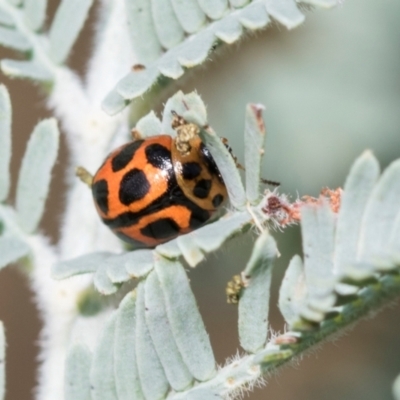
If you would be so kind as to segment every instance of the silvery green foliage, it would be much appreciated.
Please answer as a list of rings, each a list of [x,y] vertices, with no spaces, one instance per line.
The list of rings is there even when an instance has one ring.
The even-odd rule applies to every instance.
[[[196,66],[206,61],[213,49],[221,44],[233,44],[247,33],[266,28],[271,22],[271,17],[289,29],[295,28],[305,20],[295,0],[217,0],[184,0],[125,0],[133,48],[138,57],[138,61],[143,67],[130,72],[120,81],[103,102],[103,109],[111,115],[119,112],[131,101],[145,93],[161,78],[177,79],[184,74],[185,70]],[[306,0],[302,2],[321,7],[331,7],[337,4],[338,0]]]
[[[221,43],[232,44],[242,37],[245,33],[265,28],[274,19],[289,29],[295,28],[305,20],[295,0],[220,0],[216,1],[176,0],[125,0],[126,14],[126,21],[120,22],[129,24],[132,46],[140,64],[147,68],[130,73],[122,79],[104,101],[103,107],[109,114],[115,114],[122,110],[131,100],[143,94],[162,77],[177,79],[183,75],[186,69],[200,64],[207,60],[210,51]],[[28,54],[28,59],[22,61],[7,59],[0,61],[1,69],[6,75],[46,82],[54,80],[59,65],[65,63],[89,13],[94,0],[62,0],[50,25],[48,31],[44,30],[47,4],[47,0],[0,0],[0,45]],[[339,0],[303,0],[302,3],[308,3],[314,6],[328,8],[336,5]]]
[[[49,188],[52,169],[58,152],[59,133],[55,119],[49,119],[39,122],[32,133],[21,165],[17,187],[15,208],[5,204],[9,194],[9,185],[10,179],[9,164],[11,156],[11,116],[12,110],[8,92],[4,85],[0,85],[0,194],[0,227],[0,269],[22,258],[30,253],[29,237],[37,228],[42,216]]]
[[[90,387],[90,379],[89,374],[91,362],[91,353],[84,345],[74,344],[70,349],[66,362],[65,391],[64,395],[66,399],[85,400],[91,400]]]
[[[399,400],[400,398],[400,374],[396,379],[393,386],[393,392],[395,400]]]
[[[367,151],[356,160],[345,183],[342,198],[342,205],[336,218],[326,202],[317,205],[313,204],[302,207],[302,225],[304,264],[298,256],[293,258],[286,272],[280,295],[280,309],[291,327],[300,328],[323,321],[327,314],[336,310],[334,306],[337,301],[351,295],[357,295],[363,292],[364,283],[371,279],[376,281],[382,274],[397,270],[400,264],[398,236],[400,219],[400,208],[398,203],[400,174],[400,160],[393,162],[379,178],[379,163],[371,152]]]
[[[0,0],[0,26],[0,45],[22,52],[28,52],[28,59],[23,61],[6,59],[1,61],[0,66],[3,73],[12,77],[26,78],[38,81],[53,81],[57,66],[65,62],[81,30],[86,19],[93,0],[62,0],[47,33],[43,29],[46,16],[47,0],[27,0],[23,2]]]
[[[49,189],[52,168],[55,162],[58,153],[59,137],[56,119],[49,119],[39,122],[36,126],[30,137],[20,170],[17,187],[16,200],[16,209],[18,216],[20,226],[28,233],[35,231],[43,213],[45,200]]]
[[[367,151],[355,162],[345,183],[339,212],[325,199],[302,205],[301,211],[304,263],[299,256],[294,257],[287,270],[280,292],[279,307],[291,330],[278,338],[268,338],[269,293],[273,261],[278,253],[275,241],[265,228],[269,218],[264,209],[266,199],[260,194],[258,181],[249,178],[245,189],[238,177],[234,161],[217,142],[217,137],[208,124],[204,105],[196,94],[185,95],[179,92],[166,103],[162,121],[152,112],[139,121],[136,128],[144,135],[159,134],[163,128],[174,135],[171,125],[171,109],[176,111],[190,121],[199,125],[200,133],[213,155],[226,183],[237,195],[232,202],[232,208],[224,217],[193,232],[159,246],[153,250],[139,250],[117,255],[98,253],[57,264],[52,271],[58,279],[82,273],[94,272],[94,284],[102,294],[114,293],[121,283],[135,277],[139,282],[137,289],[128,293],[110,319],[92,356],[90,379],[82,390],[86,392],[92,387],[92,399],[127,399],[133,396],[139,399],[158,399],[219,398],[231,396],[311,346],[365,315],[373,308],[399,294],[400,288],[399,265],[399,246],[397,241],[400,221],[400,206],[395,200],[399,190],[400,161],[393,162],[378,180],[379,168],[376,159]],[[233,235],[243,234],[252,223],[258,225],[262,231],[255,243],[252,254],[242,274],[243,286],[239,294],[239,318],[238,327],[240,343],[248,355],[227,364],[224,368],[217,369],[209,340],[195,302],[182,261],[194,268],[204,257],[205,253],[216,250]],[[265,131],[261,116],[262,106],[251,104],[247,107],[244,141],[254,143],[246,147],[246,170],[258,176]],[[372,217],[387,239],[378,246],[368,241],[374,240]],[[376,250],[367,252],[372,247]]]
[[[178,93],[167,102],[162,120],[150,113],[138,122],[137,129],[146,136],[162,133],[176,134],[171,127],[171,109],[199,126],[200,134],[216,161],[226,183],[232,206],[222,218],[196,231],[150,250],[133,251],[120,254],[97,252],[59,263],[52,268],[54,277],[61,279],[92,272],[95,287],[104,295],[113,294],[125,283],[133,279],[138,282],[136,289],[129,292],[108,320],[95,347],[90,350],[80,342],[72,343],[66,361],[64,393],[66,399],[215,399],[231,396],[311,346],[350,324],[400,293],[399,264],[400,213],[398,204],[400,175],[399,161],[392,164],[379,179],[379,167],[374,157],[368,152],[356,161],[346,182],[339,215],[324,201],[303,206],[301,214],[305,262],[298,255],[292,259],[281,287],[279,306],[291,331],[278,338],[268,338],[269,285],[277,247],[265,226],[270,218],[264,211],[265,199],[259,191],[260,164],[265,136],[261,115],[262,106],[253,104],[247,106],[245,137],[246,187],[242,182],[232,157],[208,124],[204,105],[196,94],[185,95]],[[245,32],[265,28],[273,18],[291,30],[305,19],[294,0],[126,0],[126,20],[130,23],[132,44],[140,66],[121,80],[103,103],[104,109],[111,114],[121,111],[131,100],[147,91],[162,77],[177,79],[188,69],[204,62],[216,45],[235,43]],[[7,91],[0,87],[0,267],[31,254],[30,239],[40,220],[58,145],[58,131],[53,120],[44,121],[35,128],[23,161],[18,184],[16,210],[3,204],[8,197],[9,177],[11,107]],[[260,234],[242,276],[243,286],[239,295],[239,338],[246,355],[218,368],[184,268],[184,261],[193,268],[210,252],[218,250],[232,236],[242,234],[255,224]],[[0,0],[0,44],[28,55],[26,60],[3,60],[0,65],[4,73],[37,81],[52,81],[62,68],[89,12],[92,1],[62,0],[47,33],[43,27],[47,2],[43,0]],[[308,0],[302,2],[325,7],[335,6],[337,0]],[[397,380],[393,390],[398,397],[399,385]]]
[[[4,201],[8,195],[10,183],[9,165],[11,156],[11,120],[12,114],[10,98],[7,90],[5,86],[1,84],[0,89],[0,133],[1,131],[0,140],[0,201]]]

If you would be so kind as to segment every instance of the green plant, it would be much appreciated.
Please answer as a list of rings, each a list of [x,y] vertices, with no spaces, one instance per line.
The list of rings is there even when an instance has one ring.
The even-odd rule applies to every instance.
[[[55,399],[63,395],[67,399],[184,399],[233,398],[260,382],[264,376],[398,296],[400,292],[399,262],[400,211],[397,200],[400,194],[400,163],[396,161],[379,177],[379,164],[369,151],[356,159],[342,191],[324,191],[318,199],[290,201],[277,191],[259,192],[260,166],[265,138],[261,104],[247,105],[244,137],[246,180],[245,188],[232,156],[210,126],[204,104],[196,93],[185,94],[178,92],[166,102],[161,121],[149,108],[163,89],[189,69],[206,61],[210,53],[237,41],[243,34],[266,27],[271,17],[291,29],[304,21],[304,16],[293,0],[230,1],[230,5],[224,1],[102,1],[95,46],[85,84],[64,64],[84,22],[93,1],[62,0],[48,32],[42,29],[47,2],[0,0],[0,43],[24,54],[25,60],[3,60],[0,65],[5,74],[40,82],[49,93],[49,105],[63,124],[74,163],[95,171],[114,144],[129,137],[129,127],[134,125],[145,137],[160,133],[176,134],[171,126],[172,110],[199,127],[201,137],[216,160],[227,187],[231,206],[223,217],[197,230],[151,250],[126,251],[120,242],[99,225],[87,188],[75,179],[70,187],[60,243],[55,249],[37,232],[57,152],[59,134],[55,120],[42,121],[36,127],[29,142],[20,172],[15,207],[7,205],[11,135],[11,107],[7,89],[1,88],[0,184],[2,233],[0,239],[1,266],[18,260],[31,279],[45,323],[37,399]],[[246,355],[217,368],[212,349],[184,269],[184,262],[194,268],[209,253],[219,250],[231,237],[257,232],[252,254],[236,286],[239,303],[239,338]],[[302,229],[304,261],[296,255],[290,263],[280,290],[279,306],[290,330],[276,337],[268,335],[269,294],[273,260],[278,256],[277,246],[268,229],[272,227],[282,228],[300,220]],[[316,6],[334,6],[335,0],[312,0],[305,2]],[[130,29],[120,22],[128,18]]]

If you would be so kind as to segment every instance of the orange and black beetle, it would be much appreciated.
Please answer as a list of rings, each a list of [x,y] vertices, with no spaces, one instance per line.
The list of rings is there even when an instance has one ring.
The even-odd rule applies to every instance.
[[[187,141],[188,146],[186,151],[178,150],[177,139],[167,135],[160,135],[132,141],[120,147],[110,154],[93,178],[92,191],[97,211],[105,224],[123,240],[141,247],[153,247],[197,228],[204,224],[227,197],[226,188],[213,158],[199,137],[195,135]]]

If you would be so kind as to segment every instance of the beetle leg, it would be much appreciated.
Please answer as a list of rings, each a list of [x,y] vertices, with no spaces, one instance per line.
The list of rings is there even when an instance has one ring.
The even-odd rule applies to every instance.
[[[76,167],[75,173],[78,178],[90,188],[92,187],[93,179],[93,175],[92,175],[83,167],[80,166]]]

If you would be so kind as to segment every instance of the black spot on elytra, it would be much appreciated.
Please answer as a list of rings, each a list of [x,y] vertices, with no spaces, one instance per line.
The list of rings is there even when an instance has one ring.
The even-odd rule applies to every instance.
[[[217,196],[216,194],[212,200],[212,202],[213,206],[217,208],[217,207],[223,202],[224,198],[221,194],[217,194]]]
[[[106,180],[103,179],[96,182],[92,185],[92,190],[93,196],[98,206],[103,213],[106,214],[108,213],[108,185]]]
[[[112,159],[111,163],[113,172],[116,172],[121,170],[127,166],[134,156],[134,155],[137,150],[141,145],[143,142],[143,140],[138,140],[129,144],[122,148],[122,150]]]
[[[191,180],[196,178],[200,175],[201,171],[201,166],[196,162],[187,162],[183,164],[182,165],[182,175],[185,180]]]
[[[203,179],[199,181],[198,181],[193,190],[193,194],[197,197],[201,199],[202,199],[206,198],[209,194],[212,185],[212,181],[210,180]]]
[[[162,218],[150,223],[141,229],[141,233],[146,236],[156,239],[166,239],[178,235],[180,230],[178,225],[173,219],[169,218]]]
[[[210,217],[210,213],[206,210],[203,209],[186,197],[179,185],[177,183],[172,164],[167,170],[169,174],[168,183],[168,188],[165,193],[137,212],[126,211],[120,214],[116,217],[111,219],[103,218],[103,221],[107,226],[116,231],[120,228],[132,226],[133,225],[139,223],[140,219],[145,216],[153,214],[158,211],[170,206],[177,205],[183,206],[191,211],[190,226],[191,229],[196,229],[205,223]],[[120,238],[129,242],[133,241],[122,237]]]
[[[193,230],[198,228],[204,224],[210,217],[209,211],[199,208],[195,209],[193,209],[191,215],[189,223],[189,227]]]
[[[128,205],[135,201],[142,199],[148,192],[150,188],[150,184],[148,181],[144,172],[140,170],[135,168],[126,173],[123,177],[121,181],[119,193],[119,198],[122,204]]]
[[[167,148],[159,144],[155,143],[150,145],[145,148],[146,157],[149,163],[155,167],[163,170],[167,170],[171,168],[172,164],[171,153]]]

